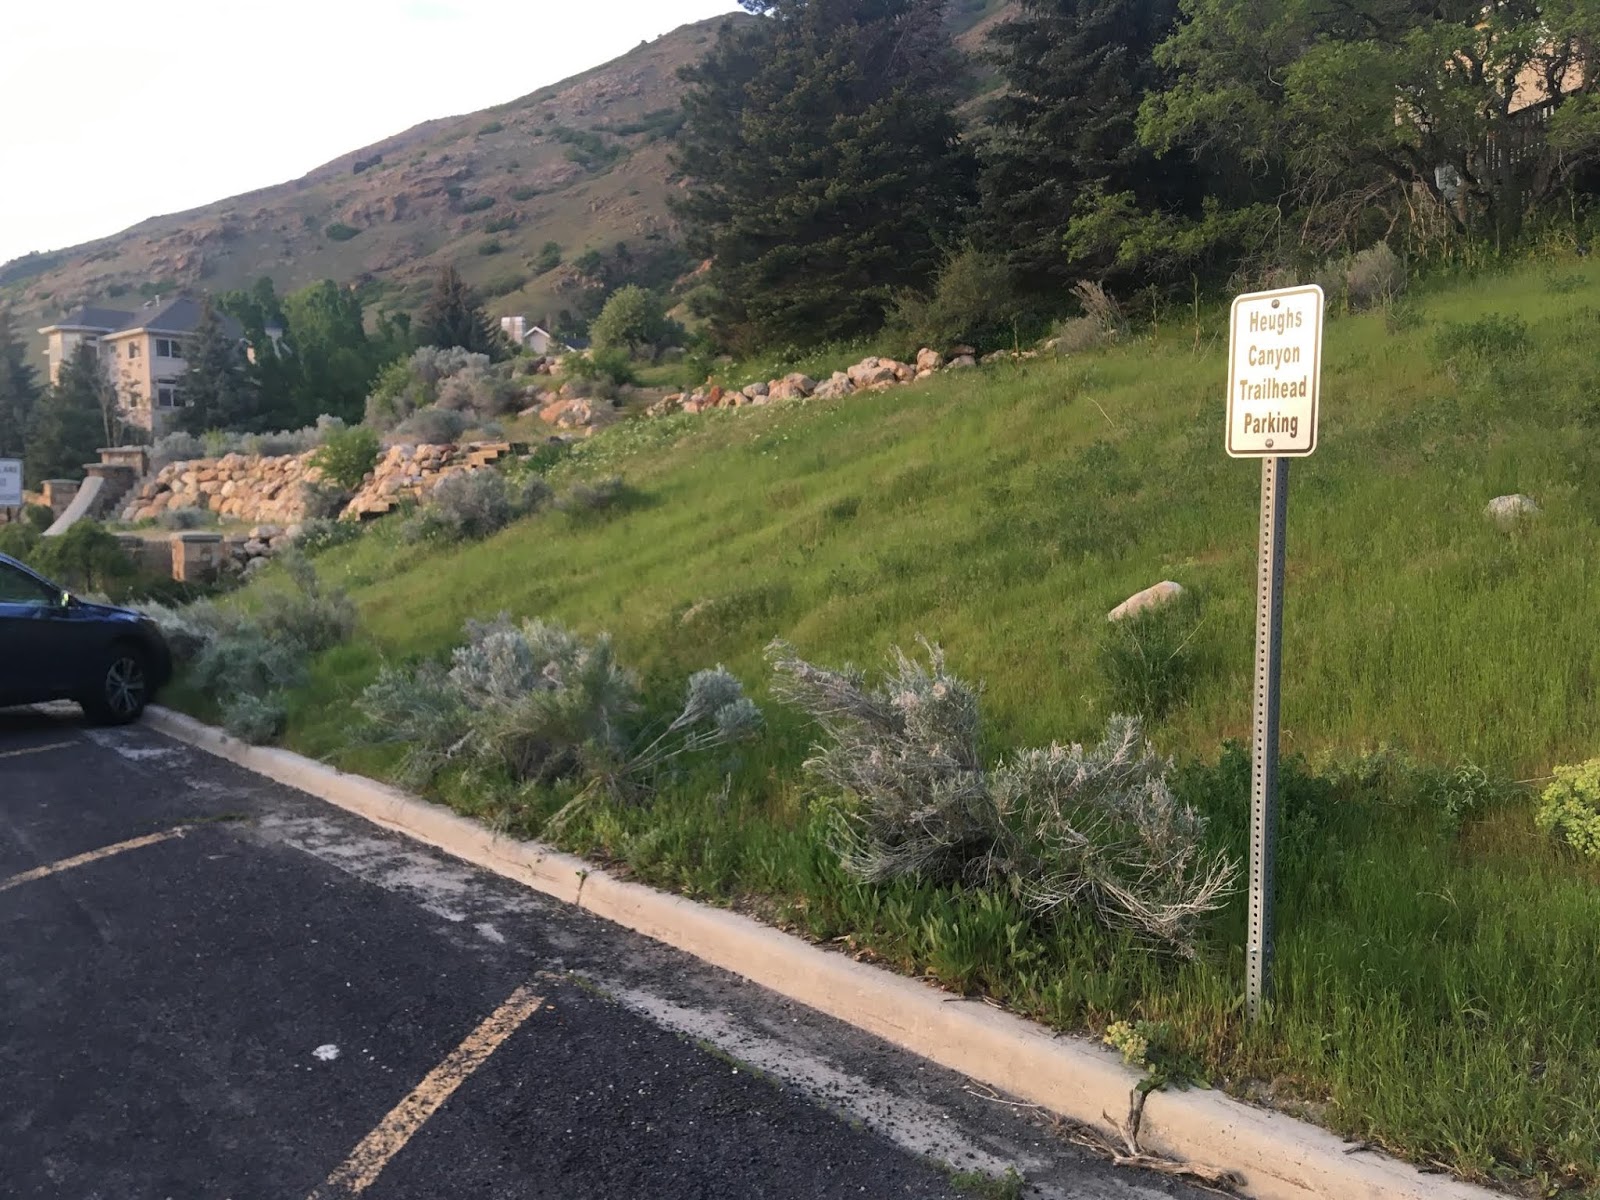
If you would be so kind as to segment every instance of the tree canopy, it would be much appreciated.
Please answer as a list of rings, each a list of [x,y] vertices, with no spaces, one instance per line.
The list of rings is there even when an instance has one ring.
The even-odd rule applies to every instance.
[[[29,487],[38,487],[45,479],[62,478],[77,479],[83,477],[85,464],[98,460],[98,450],[105,438],[104,399],[111,387],[95,345],[80,341],[61,365],[57,381],[34,406],[24,460],[24,475]]]
[[[943,27],[939,0],[775,0],[755,7],[768,14],[763,20],[727,30],[702,63],[685,69],[685,120],[675,160],[688,185],[675,207],[687,225],[690,248],[712,262],[705,308],[719,336],[729,344],[810,343],[876,330],[897,290],[926,285],[961,227],[973,193],[972,166],[954,115],[963,70]]]
[[[433,291],[414,325],[416,344],[436,346],[442,350],[456,347],[475,353],[482,353],[497,361],[507,356],[505,340],[493,324],[473,291],[453,266],[446,266],[440,270]]]
[[[261,409],[259,395],[246,370],[244,350],[240,342],[225,332],[217,306],[210,297],[205,297],[199,323],[185,345],[185,370],[178,383],[184,406],[179,411],[177,424],[189,432],[197,434],[215,429],[258,431],[268,422]]]
[[[23,455],[26,431],[39,395],[39,387],[34,369],[26,362],[27,346],[15,335],[9,312],[0,309],[0,457],[14,458]]]

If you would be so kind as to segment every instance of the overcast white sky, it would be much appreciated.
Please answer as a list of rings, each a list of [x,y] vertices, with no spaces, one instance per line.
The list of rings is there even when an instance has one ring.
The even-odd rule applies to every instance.
[[[226,0],[171,0],[151,8],[104,0],[80,0],[70,5],[0,3],[0,42],[6,49],[0,80],[0,262],[110,234],[153,215],[182,210],[300,176],[317,165],[427,119],[469,112],[512,99],[615,57],[682,24],[736,9],[736,0],[273,0],[258,5]]]

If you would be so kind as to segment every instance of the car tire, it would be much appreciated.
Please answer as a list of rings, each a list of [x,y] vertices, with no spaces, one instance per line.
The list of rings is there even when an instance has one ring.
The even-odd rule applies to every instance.
[[[149,673],[145,654],[135,645],[120,642],[105,656],[100,669],[95,677],[94,690],[82,699],[81,703],[87,717],[96,724],[117,725],[129,723],[138,719],[150,698]]]

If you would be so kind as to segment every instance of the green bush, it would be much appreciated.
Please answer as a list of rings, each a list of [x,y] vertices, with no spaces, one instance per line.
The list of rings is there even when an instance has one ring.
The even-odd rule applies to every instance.
[[[350,240],[357,236],[361,231],[357,228],[341,222],[336,222],[326,226],[325,233],[331,241],[342,242]]]
[[[72,591],[118,594],[139,574],[136,563],[127,555],[116,537],[95,521],[81,520],[60,536],[39,539],[33,554],[32,565],[43,574]]]
[[[293,539],[293,546],[304,555],[313,556],[335,546],[347,543],[358,538],[361,533],[361,525],[355,521],[344,521],[322,517],[314,517],[303,521],[298,532]]]
[[[507,213],[487,221],[484,226],[485,232],[491,234],[510,231],[516,228],[518,220],[515,214]]]
[[[574,380],[605,380],[617,386],[621,386],[635,383],[637,378],[633,369],[631,357],[626,350],[618,348],[593,350],[586,354],[568,354],[563,360],[561,369],[564,375]]]
[[[356,426],[333,433],[312,458],[312,465],[320,469],[324,477],[347,490],[355,490],[377,463],[381,449],[378,434],[373,430],[364,426]]]
[[[24,561],[31,561],[40,539],[40,531],[25,521],[0,525],[0,553]]]
[[[461,203],[460,210],[465,213],[474,213],[486,210],[495,204],[495,197],[487,195],[479,195]]]
[[[523,202],[530,200],[541,194],[539,188],[527,185],[520,185],[511,189],[509,194],[514,201]]]
[[[1137,713],[1149,722],[1159,720],[1189,697],[1195,673],[1193,640],[1199,625],[1198,605],[1193,592],[1185,592],[1178,599],[1107,624],[1100,651],[1101,668],[1107,683],[1111,711]]]
[[[477,132],[479,136],[490,135],[503,131],[504,127],[503,123],[496,119],[485,123],[479,128]]]
[[[54,523],[56,516],[53,510],[47,505],[35,504],[28,504],[23,508],[22,519],[23,523],[41,532],[47,529]]]
[[[548,272],[559,266],[562,260],[562,252],[560,244],[555,241],[547,241],[541,248],[535,262],[536,268],[541,272]]]
[[[505,247],[498,238],[489,238],[479,244],[477,248],[477,253],[482,256],[492,256],[501,253]]]
[[[888,317],[885,334],[905,357],[926,346],[945,351],[956,344],[969,344],[981,349],[1013,344],[1027,316],[1003,257],[968,247],[953,254],[944,265],[930,293],[901,292]]]
[[[1554,780],[1542,792],[1535,820],[1538,828],[1548,833],[1553,833],[1585,857],[1600,859],[1600,757],[1576,766],[1562,766],[1555,769]]]

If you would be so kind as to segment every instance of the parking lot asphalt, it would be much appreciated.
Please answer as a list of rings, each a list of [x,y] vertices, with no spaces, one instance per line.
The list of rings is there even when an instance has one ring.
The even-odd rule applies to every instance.
[[[11,1198],[449,1198],[957,1197],[976,1194],[973,1172],[1026,1178],[1023,1194],[1097,1199],[1203,1195],[1166,1177],[1119,1170],[1078,1150],[1031,1110],[726,973],[398,837],[143,728],[92,730],[71,709],[0,711],[0,1196]]]

